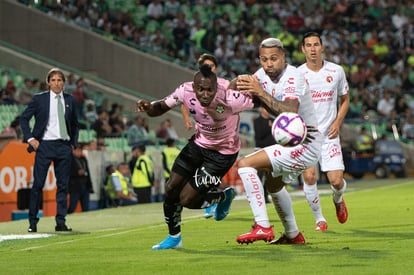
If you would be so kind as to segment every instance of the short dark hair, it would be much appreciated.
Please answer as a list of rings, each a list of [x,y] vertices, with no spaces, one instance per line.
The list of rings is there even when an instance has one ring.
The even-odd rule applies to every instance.
[[[106,173],[112,173],[113,171],[114,169],[115,171],[115,166],[112,164],[108,164],[110,165],[107,165],[105,169]]]
[[[167,146],[173,146],[175,142],[175,139],[171,138],[167,138],[166,143]]]
[[[117,169],[121,169],[119,168],[123,166],[129,167],[129,165],[125,162],[121,162],[117,165]]]
[[[146,147],[144,143],[139,143],[137,144],[132,147],[132,151],[137,150],[138,150],[143,153],[147,152],[146,151]]]
[[[205,53],[201,54],[197,61],[197,62],[200,68],[202,64],[203,65],[206,60],[211,60],[209,61],[213,62],[216,67],[218,66],[217,59],[215,58],[216,57],[210,54]]]
[[[302,39],[302,45],[306,44],[305,43],[305,39],[309,37],[318,37],[320,41],[320,44],[323,45],[321,37],[319,33],[312,31],[305,33]]]

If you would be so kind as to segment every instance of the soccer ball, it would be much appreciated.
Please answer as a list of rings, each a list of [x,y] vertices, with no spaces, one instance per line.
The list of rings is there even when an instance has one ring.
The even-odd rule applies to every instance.
[[[272,134],[275,139],[276,143],[277,143],[283,146],[295,146],[302,143],[305,139],[307,134],[307,128],[302,118],[299,114],[291,112],[282,112],[274,121],[272,127]]]

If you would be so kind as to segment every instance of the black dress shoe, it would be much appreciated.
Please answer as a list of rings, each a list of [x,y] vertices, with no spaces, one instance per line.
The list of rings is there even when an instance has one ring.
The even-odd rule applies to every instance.
[[[37,232],[37,225],[35,224],[30,224],[29,228],[28,229],[29,234],[30,233],[34,233]]]
[[[72,228],[69,227],[65,224],[61,224],[63,225],[56,225],[55,227],[55,231],[64,231],[69,232],[67,231],[72,231]]]

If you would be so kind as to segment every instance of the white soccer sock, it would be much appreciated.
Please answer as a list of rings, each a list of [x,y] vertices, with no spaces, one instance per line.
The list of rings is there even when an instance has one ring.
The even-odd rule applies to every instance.
[[[264,194],[264,189],[262,183],[259,178],[257,174],[257,170],[250,167],[238,168],[238,173],[243,183],[250,206],[253,213],[255,222],[262,227],[269,228],[270,224],[268,216],[267,211]]]
[[[282,223],[284,227],[286,236],[289,238],[294,238],[299,234],[299,230],[297,226],[295,217],[293,211],[292,203],[290,195],[284,186],[279,192],[274,193],[270,193],[275,208]]]
[[[345,179],[343,179],[344,184],[343,187],[339,190],[335,189],[331,184],[331,189],[333,192],[333,199],[335,203],[340,203],[342,201],[344,192],[345,192],[347,185],[347,183]]]
[[[322,214],[322,209],[320,204],[320,200],[318,192],[317,185],[316,184],[312,185],[307,185],[309,184],[304,183],[303,188],[304,193],[310,207],[317,223],[321,221],[326,221]]]

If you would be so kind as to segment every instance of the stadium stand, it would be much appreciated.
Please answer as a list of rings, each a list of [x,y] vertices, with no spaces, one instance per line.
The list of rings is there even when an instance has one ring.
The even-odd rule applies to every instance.
[[[255,43],[264,36],[275,36],[281,39],[289,50],[290,62],[297,65],[304,61],[298,49],[301,34],[308,29],[321,31],[326,49],[326,57],[343,65],[349,79],[351,98],[356,97],[364,103],[358,117],[349,117],[349,122],[360,127],[365,123],[375,123],[379,135],[385,134],[394,139],[395,134],[385,130],[389,117],[378,116],[377,105],[386,87],[387,68],[391,68],[398,73],[400,86],[392,91],[394,100],[404,97],[408,111],[401,111],[397,114],[402,123],[397,130],[400,137],[403,123],[413,114],[414,106],[414,78],[412,73],[414,40],[413,23],[414,5],[404,0],[376,4],[370,1],[333,2],[325,0],[304,2],[300,1],[281,2],[267,1],[199,1],[195,2],[179,1],[178,13],[171,17],[165,16],[158,20],[151,19],[146,15],[150,1],[115,1],[107,0],[90,3],[81,1],[37,1],[20,0],[20,2],[38,9],[52,16],[56,16],[69,23],[76,23],[81,11],[86,11],[90,23],[89,30],[109,37],[118,42],[187,67],[194,70],[196,56],[201,52],[210,52],[217,55],[219,41],[225,41],[230,51],[240,50],[243,60],[222,60],[218,72],[224,76],[253,71],[257,66]],[[201,29],[206,31],[200,41],[201,48],[197,47],[195,40],[190,37],[183,43],[191,48],[186,53],[186,49],[178,49],[174,39],[174,30],[178,20],[182,15],[189,31],[195,33]],[[295,10],[303,20],[303,26],[297,31],[292,28],[289,22]],[[164,42],[158,45],[151,39],[157,30],[161,30]],[[139,31],[138,40],[133,37],[134,30]],[[164,15],[167,11],[168,3],[164,3]],[[310,16],[310,11],[316,11],[317,16]],[[111,28],[104,28],[106,22]],[[412,142],[409,138],[404,142]]]

